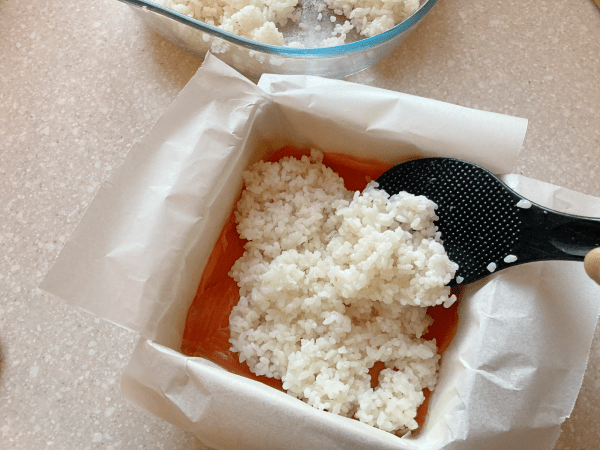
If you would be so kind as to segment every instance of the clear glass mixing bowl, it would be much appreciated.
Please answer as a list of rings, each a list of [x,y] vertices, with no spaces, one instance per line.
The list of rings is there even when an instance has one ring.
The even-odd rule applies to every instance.
[[[168,40],[188,53],[203,58],[208,51],[249,78],[256,80],[264,73],[290,74],[295,75],[305,74],[340,79],[365,69],[379,62],[401,43],[438,1],[436,0],[422,0],[420,7],[414,14],[390,30],[375,36],[338,46],[314,48],[297,48],[265,44],[247,39],[222,30],[146,0],[119,0],[132,7],[144,22]]]

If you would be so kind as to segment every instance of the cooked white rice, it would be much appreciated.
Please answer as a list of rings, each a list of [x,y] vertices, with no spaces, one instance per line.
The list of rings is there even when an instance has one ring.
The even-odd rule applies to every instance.
[[[315,6],[306,2],[300,3],[296,0],[152,0],[156,3],[198,20],[246,38],[273,45],[285,45],[284,36],[280,29],[290,21],[300,22],[302,13],[298,8],[307,8]],[[343,16],[347,19],[344,24],[338,24],[334,29],[331,37],[322,40],[320,46],[343,45],[350,30],[354,30],[364,37],[370,37],[390,29],[410,16],[419,9],[419,0],[324,0],[331,13]],[[319,9],[318,13],[312,11],[306,15],[314,13],[315,19],[320,21],[325,8]],[[330,22],[336,22],[336,15],[330,15]],[[294,37],[294,46],[299,46],[299,41]],[[301,42],[300,46],[310,46]]]
[[[313,150],[310,158],[284,158],[277,163],[259,162],[243,174],[245,189],[237,205],[236,219],[240,236],[247,241],[244,254],[234,265],[230,274],[239,285],[240,301],[230,314],[231,350],[239,353],[240,362],[246,362],[253,373],[281,379],[288,393],[319,409],[350,417],[387,431],[416,429],[416,409],[424,400],[422,389],[435,387],[439,358],[435,341],[421,339],[431,322],[425,307],[442,304],[448,306],[456,300],[446,285],[453,277],[457,266],[448,259],[434,223],[436,205],[425,198],[403,193],[390,197],[372,182],[362,193],[345,190],[342,178],[322,164],[322,153]],[[371,389],[369,370],[378,360],[385,364],[377,388]]]
[[[527,209],[531,208],[532,204],[531,202],[525,199],[522,199],[518,201],[516,206],[520,208]]]

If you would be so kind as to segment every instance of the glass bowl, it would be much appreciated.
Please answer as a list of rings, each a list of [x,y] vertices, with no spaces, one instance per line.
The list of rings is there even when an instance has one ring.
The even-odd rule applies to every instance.
[[[436,0],[422,0],[419,9],[411,16],[393,28],[376,36],[337,46],[313,48],[298,48],[265,44],[247,39],[225,31],[146,0],[119,0],[131,7],[142,19],[146,24],[172,43],[190,54],[203,58],[208,51],[249,78],[256,80],[264,73],[270,73],[294,75],[313,75],[330,78],[340,79],[365,69],[375,64],[385,57],[401,43],[438,1]]]

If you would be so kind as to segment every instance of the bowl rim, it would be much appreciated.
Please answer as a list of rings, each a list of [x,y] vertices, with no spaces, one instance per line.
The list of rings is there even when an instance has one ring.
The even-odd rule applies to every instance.
[[[418,10],[402,22],[390,29],[377,35],[354,42],[336,46],[311,48],[300,48],[267,44],[255,41],[239,36],[203,22],[148,0],[118,0],[122,3],[158,14],[237,45],[244,47],[250,50],[282,57],[311,58],[325,58],[346,55],[370,49],[389,41],[413,27],[431,10],[438,0],[425,0]]]

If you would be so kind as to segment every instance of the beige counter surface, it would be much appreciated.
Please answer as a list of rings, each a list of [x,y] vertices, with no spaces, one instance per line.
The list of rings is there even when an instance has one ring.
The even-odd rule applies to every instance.
[[[21,0],[3,0],[0,9],[0,449],[92,449],[204,449],[196,438],[128,404],[120,393],[119,380],[135,344],[136,335],[36,292],[38,285],[81,218],[102,182],[119,166],[132,143],[144,135],[199,67],[202,61],[181,52],[145,26],[129,8],[115,0],[84,1],[80,0],[25,2]],[[563,0],[532,2],[441,0],[404,44],[381,63],[347,80],[476,108],[527,118],[530,126],[514,172],[600,197],[600,10],[592,0]],[[572,416],[565,421],[556,449],[600,449],[600,335],[597,330],[582,388]]]

